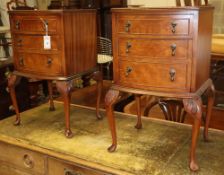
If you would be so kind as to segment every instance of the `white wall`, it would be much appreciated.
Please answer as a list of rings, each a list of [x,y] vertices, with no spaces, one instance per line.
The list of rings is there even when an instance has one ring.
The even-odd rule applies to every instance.
[[[38,9],[42,10],[46,10],[48,6],[49,5],[50,5],[51,0],[37,0]]]
[[[1,17],[3,24],[9,26],[9,22],[8,18],[7,9],[6,3],[9,1],[6,0],[0,0],[0,9]]]

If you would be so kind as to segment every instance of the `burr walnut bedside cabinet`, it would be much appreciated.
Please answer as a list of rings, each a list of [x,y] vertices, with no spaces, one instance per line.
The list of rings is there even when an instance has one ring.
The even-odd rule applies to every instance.
[[[208,130],[212,107],[214,100],[214,87],[212,82],[209,77],[211,38],[213,17],[213,7],[206,6],[200,7],[185,7],[163,8],[138,8],[112,9],[113,51],[113,57],[114,83],[108,92],[105,98],[106,110],[106,114],[108,118],[112,136],[112,145],[107,149],[111,152],[115,151],[117,144],[117,140],[113,108],[114,104],[120,96],[120,92],[128,92],[136,95],[138,109],[140,109],[140,95],[144,94],[168,98],[182,99],[186,111],[195,119],[192,128],[192,140],[190,152],[190,169],[194,171],[198,170],[195,153],[197,140],[201,124],[202,112],[202,106],[201,95],[206,91],[208,95],[208,103],[207,114],[204,131],[204,139],[207,140],[208,136]],[[141,116],[138,110],[138,120],[136,128],[141,128]]]
[[[71,137],[72,133],[70,127],[70,111],[69,107],[70,103],[71,93],[73,86],[72,80],[77,77],[86,74],[90,74],[97,82],[97,92],[98,94],[96,112],[99,119],[99,103],[101,92],[102,81],[101,74],[97,68],[96,45],[97,41],[96,26],[96,10],[91,10],[77,9],[75,10],[61,10],[37,11],[33,10],[27,11],[15,11],[9,11],[12,38],[13,40],[13,49],[15,70],[8,80],[8,84],[11,96],[16,113],[16,118],[15,125],[20,124],[20,117],[17,103],[15,95],[15,85],[21,76],[31,78],[48,80],[49,93],[50,99],[50,110],[54,110],[54,107],[52,95],[52,80],[56,81],[56,86],[58,90],[64,98],[64,108],[66,125],[65,134],[67,137]]]

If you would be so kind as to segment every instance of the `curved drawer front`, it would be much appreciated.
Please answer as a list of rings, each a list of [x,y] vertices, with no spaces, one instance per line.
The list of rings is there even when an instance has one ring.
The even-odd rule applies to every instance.
[[[0,174],[3,175],[32,175],[30,173],[19,170],[14,167],[9,166],[5,164],[0,161]]]
[[[60,16],[56,17],[57,16],[38,16],[32,15],[34,16],[29,16],[23,15],[25,16],[20,15],[22,16],[13,16],[13,19],[11,20],[12,24],[11,24],[12,29],[14,32],[31,33],[41,33],[45,34],[46,32],[46,24],[48,25],[47,29],[50,34],[55,34],[56,32],[60,32]]]
[[[143,57],[160,58],[187,59],[188,57],[188,52],[191,51],[191,40],[182,39],[182,40],[157,39],[147,39],[119,38],[118,41],[118,49],[119,47],[118,55],[121,56],[134,56]]]
[[[15,35],[14,40],[14,45],[17,49],[19,51],[27,50],[27,49],[31,51],[32,50],[45,51],[43,50],[52,51],[56,51],[61,50],[60,37],[57,35],[55,35],[51,36],[51,49],[44,49],[44,40],[43,36],[39,35]]]
[[[29,171],[30,171],[34,172],[31,174],[44,174],[45,172],[45,167],[44,169],[45,164],[45,160],[46,161],[44,156],[38,153],[30,151],[29,150],[9,145],[4,143],[0,143],[0,153],[1,151],[0,157],[0,161],[13,165],[18,168]],[[0,171],[1,173],[1,169]]]
[[[15,58],[16,63],[16,67],[18,71],[23,72],[27,72],[39,74],[48,76],[49,75],[53,76],[60,75],[61,75],[62,71],[61,58],[58,54],[49,54],[31,53],[18,53],[17,58],[16,60]]]
[[[128,86],[129,87],[133,88],[150,89],[154,89],[154,90],[158,88],[163,89],[163,87],[165,91],[184,90],[186,91],[188,88],[187,79],[188,81],[188,72],[189,72],[187,63],[144,63],[125,61],[120,61],[119,65],[120,71],[119,75],[120,75],[119,79],[120,85]]]
[[[48,175],[110,175],[112,174],[105,173],[97,170],[91,169],[87,167],[79,166],[81,165],[76,165],[61,161],[57,159],[49,158],[48,161]]]
[[[166,14],[168,15],[119,15],[117,19],[117,26],[118,24],[117,33],[136,34],[140,34],[161,35],[191,35],[190,26],[190,20],[191,16],[189,15],[172,15]]]

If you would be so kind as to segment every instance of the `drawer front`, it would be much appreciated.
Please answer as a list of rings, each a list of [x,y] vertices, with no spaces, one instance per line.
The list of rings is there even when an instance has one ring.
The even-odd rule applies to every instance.
[[[45,159],[43,155],[21,148],[9,145],[4,143],[0,143],[0,161],[4,162],[20,169],[27,170],[25,171],[30,171],[41,174],[44,174],[45,170]],[[1,169],[0,171],[1,173]]]
[[[61,50],[60,37],[57,35],[55,35],[51,36],[51,49],[44,49],[44,36],[38,35],[15,35],[14,40],[14,45],[18,51],[29,50],[29,51],[33,50],[46,51],[56,51]]]
[[[107,173],[106,173],[96,170],[85,167],[78,165],[73,165],[69,163],[58,160],[57,159],[49,158],[48,161],[48,175],[112,175]]]
[[[117,20],[117,27],[118,33],[135,34],[140,34],[159,35],[191,35],[190,26],[190,21],[191,16],[189,15],[182,16],[178,15],[174,16],[167,14],[166,16],[154,15],[118,15]]]
[[[61,75],[62,71],[61,58],[58,54],[49,54],[31,53],[16,53],[17,56],[15,60],[16,65],[16,69],[22,72],[39,73],[37,74],[48,75],[53,75],[51,76]]]
[[[16,169],[15,167],[11,166],[5,164],[0,161],[0,174],[3,175],[30,175],[32,174]]]
[[[187,63],[157,63],[144,63],[125,61],[120,61],[119,66],[120,70],[119,75],[120,73],[120,80],[119,78],[120,85],[122,85],[134,88],[148,89],[153,90],[162,88],[165,91],[175,91],[179,89],[179,91],[185,90],[185,91],[189,88],[188,81],[189,74],[188,76],[189,69]]]
[[[57,33],[58,31],[60,34],[60,16],[38,16],[34,15],[30,16],[23,15],[17,16],[16,15],[11,17],[11,27],[12,31],[16,32],[29,33],[41,33],[45,34],[46,32],[46,25],[44,24],[47,24],[48,28],[47,26],[48,33],[53,34]]]
[[[182,59],[187,59],[188,57],[188,52],[191,51],[191,42],[188,40],[184,39],[180,40],[158,39],[137,39],[119,38],[118,41],[118,49],[119,47],[118,55],[121,56],[129,56],[148,57],[153,58]]]

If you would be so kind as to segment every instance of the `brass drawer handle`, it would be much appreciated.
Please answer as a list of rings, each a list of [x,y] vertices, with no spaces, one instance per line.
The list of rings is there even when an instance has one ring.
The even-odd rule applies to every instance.
[[[18,31],[20,28],[20,21],[17,20],[15,23],[15,27]]]
[[[175,81],[176,71],[174,68],[171,68],[169,73],[170,75],[170,81],[173,81],[171,82]]]
[[[20,66],[24,66],[24,59],[22,58],[19,59],[19,64]]]
[[[176,48],[177,48],[176,44],[172,44],[170,47],[172,52],[171,55],[174,56],[176,55]]]
[[[48,28],[49,24],[47,20],[43,20],[44,26],[45,31],[48,32]]]
[[[132,67],[129,67],[129,65],[126,69],[126,76],[128,76],[132,71]]]
[[[125,25],[125,32],[129,32],[130,31],[131,23],[130,21],[127,21]]]
[[[47,60],[47,64],[49,67],[52,63],[52,60],[53,59],[49,58]]]
[[[176,29],[177,23],[173,22],[171,22],[171,27],[172,29],[171,30],[174,35],[176,33]]]
[[[65,167],[64,171],[64,175],[84,175],[78,172],[74,172],[73,170],[67,169]]]
[[[17,46],[20,47],[22,46],[22,39],[18,39],[17,42]]]
[[[33,168],[34,167],[34,163],[31,156],[30,156],[26,154],[23,156],[23,161],[25,166],[28,168]]]
[[[48,26],[49,24],[47,20],[42,18],[40,18],[40,19],[43,24],[44,29],[47,35],[48,30]]]
[[[129,53],[129,49],[132,47],[131,42],[127,42],[126,45],[126,53]]]

